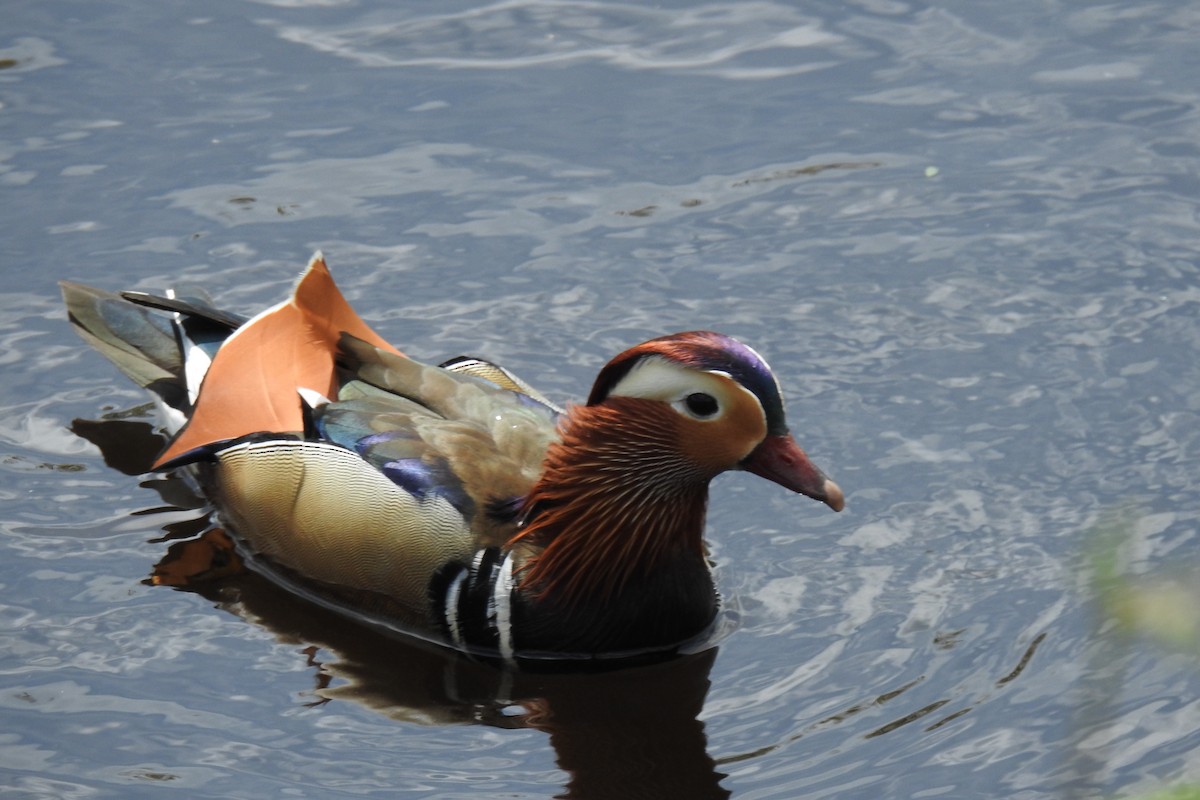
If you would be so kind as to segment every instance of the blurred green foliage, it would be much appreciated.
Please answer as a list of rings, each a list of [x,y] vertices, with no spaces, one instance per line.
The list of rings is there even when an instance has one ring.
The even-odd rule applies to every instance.
[[[1138,546],[1134,532],[1136,527],[1131,511],[1112,515],[1098,525],[1091,546],[1090,562],[1094,593],[1101,613],[1116,626],[1116,630],[1126,636],[1147,638],[1168,649],[1187,652],[1200,652],[1200,570],[1196,564],[1182,562],[1148,571],[1139,571],[1130,552]]]
[[[1088,554],[1092,592],[1098,611],[1098,632],[1119,650],[1128,650],[1135,640],[1148,641],[1165,650],[1200,655],[1200,564],[1182,560],[1162,566],[1149,564],[1147,559],[1139,555],[1147,550],[1138,531],[1136,512],[1128,510],[1111,514],[1095,527]],[[1177,786],[1135,796],[1137,800],[1200,800],[1200,784],[1181,784]]]

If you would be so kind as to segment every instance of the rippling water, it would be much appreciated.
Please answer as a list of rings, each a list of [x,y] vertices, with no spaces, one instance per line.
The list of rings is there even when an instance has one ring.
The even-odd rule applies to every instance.
[[[1094,797],[1200,781],[1200,701],[1195,646],[1121,635],[1093,603],[1094,532],[1114,513],[1125,536],[1117,571],[1149,583],[1196,567],[1200,436],[1200,59],[1200,13],[1190,3],[1018,3],[942,7],[902,1],[619,4],[608,2],[387,3],[326,0],[48,3],[15,6],[0,34],[0,365],[0,709],[0,782],[12,797],[142,797],[173,787],[188,797],[736,797]],[[740,474],[717,481],[709,535],[738,624],[718,649],[664,667],[599,676],[503,676],[354,629],[242,572],[181,483],[140,474],[156,444],[141,396],[67,329],[53,280],[67,277],[115,289],[200,281],[224,304],[247,313],[277,301],[316,247],[324,249],[346,293],[381,332],[420,358],[472,353],[502,362],[558,400],[581,397],[599,365],[628,344],[680,328],[715,327],[753,343],[780,374],[797,437],[849,494],[841,516]],[[1187,578],[1164,614],[1196,607]],[[194,591],[170,590],[186,574]]]

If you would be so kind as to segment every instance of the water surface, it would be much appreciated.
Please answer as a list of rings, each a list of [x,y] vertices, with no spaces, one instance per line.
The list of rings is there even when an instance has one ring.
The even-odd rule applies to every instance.
[[[737,797],[1060,797],[1128,794],[1200,778],[1197,661],[1148,637],[1125,641],[1096,612],[1087,571],[1090,535],[1114,511],[1124,513],[1120,571],[1147,580],[1196,563],[1200,437],[1200,214],[1200,13],[1184,2],[1118,4],[1020,2],[980,7],[899,2],[807,3],[416,2],[48,2],[10,8],[0,40],[0,364],[0,612],[0,780],[15,797],[143,797],[174,788],[188,797]],[[207,520],[178,483],[140,474],[154,441],[140,394],[68,330],[53,281],[65,277],[119,290],[200,281],[226,306],[249,313],[280,299],[313,249],[323,248],[345,293],[380,332],[419,358],[473,353],[503,363],[560,402],[585,395],[596,369],[625,346],[665,332],[705,326],[743,338],[767,357],[781,378],[797,438],[848,492],[841,516],[743,474],[715,484],[709,534],[737,626],[717,650],[646,672],[511,680],[352,628],[248,575],[226,575],[194,592],[161,586],[184,555],[221,555],[220,538],[195,539]],[[107,420],[105,453],[89,441],[74,420]]]

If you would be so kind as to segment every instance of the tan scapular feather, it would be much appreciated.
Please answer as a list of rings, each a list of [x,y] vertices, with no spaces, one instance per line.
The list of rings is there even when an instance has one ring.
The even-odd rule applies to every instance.
[[[410,426],[417,436],[454,467],[454,473],[477,507],[473,522],[481,545],[503,545],[512,531],[510,523],[498,522],[487,513],[494,502],[525,496],[538,478],[548,446],[557,439],[557,432],[545,414],[523,405],[513,394],[482,385],[469,378],[412,360],[346,336],[341,344],[359,380],[394,394],[408,396],[432,413],[427,416],[413,416]]]

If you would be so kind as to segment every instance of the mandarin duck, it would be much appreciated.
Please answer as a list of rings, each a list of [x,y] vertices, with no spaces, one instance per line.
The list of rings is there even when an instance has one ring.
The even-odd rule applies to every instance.
[[[841,511],[844,493],[813,464],[789,434],[779,385],[765,361],[752,348],[718,332],[694,331],[655,338],[624,351],[602,368],[585,403],[561,409],[507,370],[481,359],[460,357],[434,367],[408,358],[374,332],[348,305],[318,252],[298,281],[289,299],[249,319],[215,308],[203,292],[113,293],[69,282],[60,284],[76,332],[156,398],[170,439],[154,470],[183,469],[197,480],[252,567],[315,601],[361,618],[487,659],[595,659],[670,653],[705,636],[717,616],[719,601],[703,537],[709,481],[725,470],[746,470]]]

